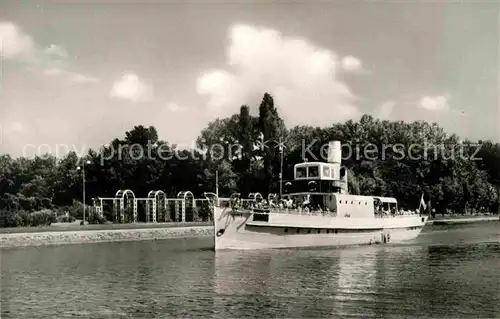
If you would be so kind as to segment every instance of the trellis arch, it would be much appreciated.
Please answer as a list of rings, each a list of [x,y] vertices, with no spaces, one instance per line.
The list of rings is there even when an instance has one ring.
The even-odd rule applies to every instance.
[[[256,202],[259,202],[263,200],[263,196],[258,192],[256,193],[250,193],[249,195],[249,199],[250,199]]]
[[[273,203],[277,204],[278,196],[276,193],[272,193],[268,194],[268,200],[269,204]]]
[[[121,190],[122,189],[118,190],[116,194],[115,193],[115,198],[119,198],[124,199],[125,197],[126,196],[131,195],[135,200],[135,195],[133,191],[129,189]]]
[[[215,210],[215,207],[219,207],[219,198],[217,194],[212,192],[204,192],[204,194],[203,194],[207,201],[208,207],[207,215],[203,210],[201,218],[203,219],[205,216],[208,217],[208,221],[211,221],[213,218]]]
[[[211,202],[214,206],[218,206],[219,199],[217,195],[218,194],[216,194],[212,192],[204,192],[204,197]]]
[[[238,209],[241,204],[240,202],[241,194],[239,193],[233,193],[230,195],[229,202],[229,207],[231,207],[231,209]]]
[[[147,210],[146,221],[149,222],[150,220],[155,224],[158,220],[162,221],[166,221],[167,201],[166,195],[163,191],[159,190],[151,190],[148,194],[148,200],[146,204]]]
[[[157,207],[155,199],[155,191],[151,190],[148,194],[147,196],[148,200],[146,203],[146,222],[148,222],[152,221],[153,223],[156,222],[157,216]]]
[[[154,199],[155,199],[153,203],[156,204],[156,220],[159,220],[165,222],[167,219],[167,198],[166,193],[161,190],[157,190],[154,194]]]
[[[188,219],[190,221],[194,221],[194,216],[195,204],[194,195],[189,191],[182,191],[178,193],[177,197],[178,199],[182,199],[181,210],[181,216],[182,222],[184,222]],[[186,216],[187,215],[188,218],[187,219]]]
[[[120,223],[123,223],[125,219],[125,209],[130,212],[130,207],[132,203],[132,215],[134,224],[137,220],[137,203],[135,195],[133,191],[129,189],[124,190],[118,190],[115,196],[114,215],[115,221],[118,217]],[[119,217],[117,211],[118,207],[119,203]]]
[[[241,197],[241,194],[239,193],[234,193],[230,195],[230,199],[237,199]]]

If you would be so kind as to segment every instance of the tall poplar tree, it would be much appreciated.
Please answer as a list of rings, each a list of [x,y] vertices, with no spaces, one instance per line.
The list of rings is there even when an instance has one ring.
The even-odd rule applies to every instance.
[[[259,129],[262,134],[262,139],[264,171],[264,185],[261,185],[263,195],[267,195],[270,191],[270,185],[275,182],[279,172],[279,149],[277,148],[283,129],[283,122],[279,116],[272,97],[269,93],[265,93],[259,108]]]
[[[237,170],[240,176],[239,183],[239,189],[243,196],[247,196],[252,188],[251,162],[253,155],[253,150],[254,142],[252,137],[253,135],[253,129],[252,116],[251,118],[249,107],[243,104],[240,109],[238,125],[238,138],[241,148],[241,156],[238,162],[238,168]]]

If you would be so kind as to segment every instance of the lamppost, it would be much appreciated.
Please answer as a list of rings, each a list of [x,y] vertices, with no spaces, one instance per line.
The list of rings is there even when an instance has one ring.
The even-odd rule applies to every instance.
[[[90,161],[84,161],[82,165],[77,167],[77,170],[81,170],[82,172],[82,183],[83,197],[83,225],[85,225],[85,214],[86,206],[85,183],[85,164],[87,164],[87,165],[91,163]]]
[[[216,170],[215,178],[216,188],[216,195],[218,199],[219,193],[218,177],[218,170]]]

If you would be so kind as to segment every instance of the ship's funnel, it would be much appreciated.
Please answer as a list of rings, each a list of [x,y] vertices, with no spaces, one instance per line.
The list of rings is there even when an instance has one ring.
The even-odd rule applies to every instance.
[[[341,164],[341,158],[342,154],[341,149],[341,142],[339,141],[330,141],[328,147],[328,156],[327,161],[330,163],[334,163]]]

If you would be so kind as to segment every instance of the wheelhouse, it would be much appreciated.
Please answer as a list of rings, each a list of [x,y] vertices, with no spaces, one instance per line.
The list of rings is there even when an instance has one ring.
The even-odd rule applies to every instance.
[[[283,190],[285,194],[304,192],[336,193],[347,192],[347,187],[346,170],[340,167],[340,164],[336,163],[312,162],[306,162],[294,165],[294,181],[285,181]]]
[[[317,180],[315,179],[324,180],[337,180],[341,177],[338,175],[337,168],[337,164],[328,163],[320,162],[306,162],[304,163],[296,164],[294,168],[294,178],[296,181],[303,180]]]

